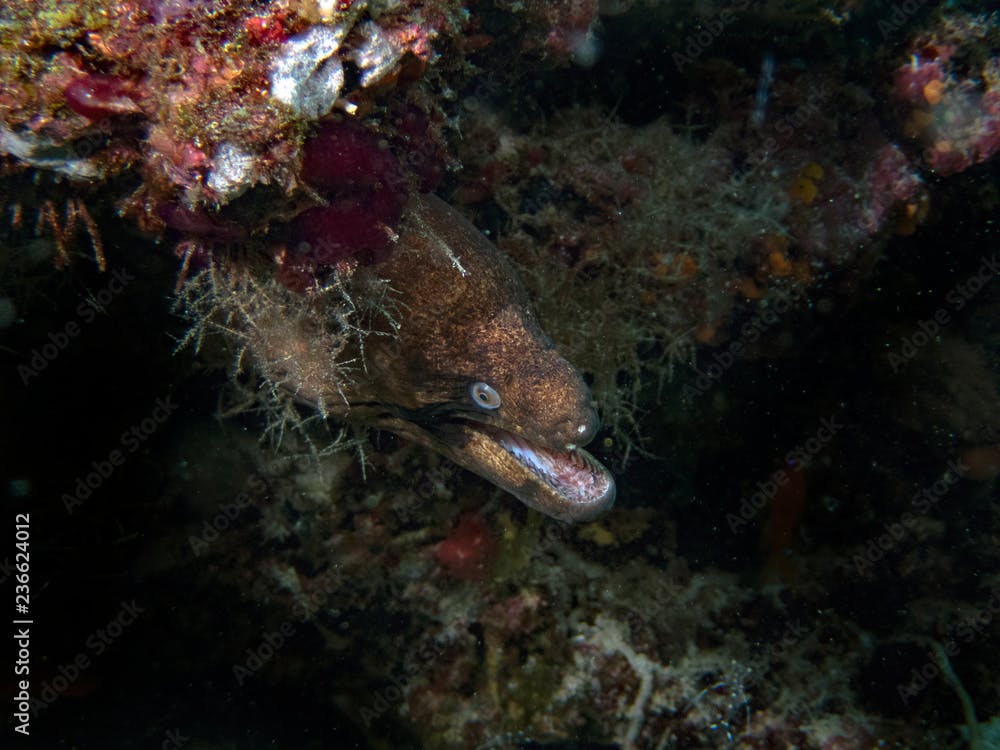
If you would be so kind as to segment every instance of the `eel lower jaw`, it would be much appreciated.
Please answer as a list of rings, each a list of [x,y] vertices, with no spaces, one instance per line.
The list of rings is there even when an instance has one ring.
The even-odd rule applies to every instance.
[[[615,501],[616,491],[614,479],[609,471],[586,451],[581,449],[559,450],[541,446],[513,433],[491,425],[463,420],[436,425],[432,430],[437,449],[461,466],[485,478],[516,497],[530,507],[561,521],[578,522],[591,520],[611,508]]]

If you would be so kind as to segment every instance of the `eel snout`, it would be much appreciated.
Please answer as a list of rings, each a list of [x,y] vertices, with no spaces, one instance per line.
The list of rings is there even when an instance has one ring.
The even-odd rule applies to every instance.
[[[511,432],[488,426],[463,425],[443,432],[444,445],[439,449],[460,465],[479,474],[513,495],[529,506],[561,521],[577,522],[590,520],[605,512],[614,504],[616,492],[614,479],[608,470],[583,449],[553,450],[530,442]]]

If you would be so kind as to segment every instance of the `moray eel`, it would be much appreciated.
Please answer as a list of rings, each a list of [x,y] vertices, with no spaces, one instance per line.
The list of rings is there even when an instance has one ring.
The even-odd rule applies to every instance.
[[[529,305],[525,290],[508,259],[458,212],[433,195],[416,195],[409,200],[393,256],[365,271],[388,281],[398,310],[395,325],[365,337],[364,361],[368,374],[344,394],[350,406],[346,417],[389,430],[433,449],[551,517],[565,521],[587,521],[613,506],[616,486],[610,472],[583,449],[600,428],[589,390],[578,371],[562,357],[541,329]]]

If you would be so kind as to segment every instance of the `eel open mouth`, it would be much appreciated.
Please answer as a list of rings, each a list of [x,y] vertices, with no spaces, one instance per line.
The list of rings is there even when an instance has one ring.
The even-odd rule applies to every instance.
[[[584,449],[559,450],[541,446],[511,432],[479,422],[462,420],[437,426],[436,437],[443,445],[445,453],[458,464],[476,473],[519,498],[525,504],[559,520],[573,522],[591,520],[614,505],[616,489],[612,474]]]

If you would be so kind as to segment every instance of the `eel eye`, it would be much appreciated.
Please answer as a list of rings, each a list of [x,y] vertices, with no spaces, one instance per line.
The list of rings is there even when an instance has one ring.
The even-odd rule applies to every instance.
[[[501,398],[498,392],[489,385],[483,382],[476,382],[471,387],[470,391],[473,402],[478,406],[484,409],[491,410],[497,409],[501,404]]]

